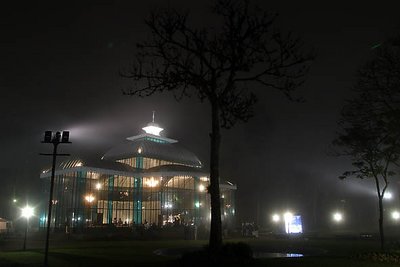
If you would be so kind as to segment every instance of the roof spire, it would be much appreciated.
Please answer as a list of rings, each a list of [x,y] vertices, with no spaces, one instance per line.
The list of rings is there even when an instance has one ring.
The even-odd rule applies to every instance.
[[[152,111],[152,122],[148,123],[148,125],[146,127],[142,128],[147,134],[151,134],[153,135],[160,136],[160,132],[163,131],[163,128],[159,127],[159,125],[155,123],[155,111]]]

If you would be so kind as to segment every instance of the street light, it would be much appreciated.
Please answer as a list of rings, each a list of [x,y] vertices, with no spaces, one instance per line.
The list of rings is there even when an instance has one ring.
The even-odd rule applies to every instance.
[[[383,198],[386,200],[391,200],[393,197],[392,193],[390,192],[385,192]]]
[[[26,218],[25,236],[24,237],[23,249],[25,252],[26,248],[27,232],[28,230],[29,218],[33,216],[34,214],[34,208],[27,205],[27,206],[21,209],[21,216],[25,218]]]
[[[276,223],[280,221],[280,216],[277,214],[273,214],[272,217],[272,221]]]
[[[392,217],[392,219],[396,220],[396,221],[400,219],[400,213],[397,211],[393,211],[391,215]]]
[[[56,159],[57,156],[69,156],[69,154],[57,154],[57,149],[59,144],[65,143],[69,143],[69,132],[65,131],[61,132],[57,131],[54,135],[52,131],[45,131],[43,143],[49,143],[53,144],[53,153],[40,153],[40,155],[52,156],[52,166],[50,186],[48,210],[46,236],[45,251],[44,266],[47,267],[48,265],[48,256],[49,238],[51,222],[51,216],[53,200],[53,193],[55,173]]]
[[[339,212],[335,212],[333,215],[333,220],[338,223],[342,222],[343,218],[343,214]]]

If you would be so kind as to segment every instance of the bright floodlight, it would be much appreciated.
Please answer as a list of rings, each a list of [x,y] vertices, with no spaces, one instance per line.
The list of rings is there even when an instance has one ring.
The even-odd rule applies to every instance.
[[[290,221],[292,219],[293,215],[291,212],[286,212],[284,215],[285,222]]]
[[[341,222],[343,219],[343,215],[341,213],[337,212],[333,214],[333,220],[336,222]]]
[[[383,198],[387,200],[391,200],[393,196],[391,192],[385,192]]]
[[[290,223],[293,217],[293,214],[290,212],[286,212],[284,215],[285,227],[285,231],[288,235],[290,232]]]
[[[26,207],[22,208],[21,212],[21,216],[27,219],[28,219],[34,215],[34,208],[27,205]]]
[[[96,185],[96,189],[99,190],[100,190],[102,186],[101,183],[97,183]]]
[[[275,222],[279,222],[280,220],[280,216],[278,214],[274,214],[273,216],[272,214],[272,221]]]
[[[399,220],[400,218],[400,213],[397,211],[393,211],[391,215],[394,220]]]

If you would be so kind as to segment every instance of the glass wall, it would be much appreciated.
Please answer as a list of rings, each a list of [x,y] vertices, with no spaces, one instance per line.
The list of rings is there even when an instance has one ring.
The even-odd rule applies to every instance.
[[[141,167],[139,168],[147,169],[159,166],[166,165],[176,165],[176,163],[163,160],[150,158],[142,157],[132,157],[134,158],[129,158],[125,159],[117,160],[117,162],[123,163],[135,168]]]
[[[56,176],[53,206],[52,226],[56,229],[98,227],[113,225],[117,227],[127,227],[136,224],[154,224],[158,226],[163,226],[179,224],[200,223],[210,219],[210,201],[207,193],[208,179],[190,176],[152,177],[139,177],[116,175],[110,175],[94,172],[73,171],[66,174]]]

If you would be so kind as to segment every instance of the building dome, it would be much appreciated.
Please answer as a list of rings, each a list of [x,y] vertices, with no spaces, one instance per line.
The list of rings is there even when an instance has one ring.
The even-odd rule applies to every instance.
[[[64,160],[56,165],[55,172],[50,169],[44,170],[40,176],[48,184],[50,177],[54,187],[51,205],[53,216],[46,220],[44,209],[40,222],[40,227],[46,227],[48,221],[51,227],[64,230],[67,226],[73,229],[80,229],[95,227],[110,228],[103,226],[126,227],[132,229],[141,228],[143,224],[163,226],[185,222],[190,222],[196,225],[202,225],[210,221],[210,199],[206,189],[210,182],[208,173],[202,169],[202,165],[199,159],[195,154],[181,146],[178,141],[161,135],[163,128],[154,122],[154,112],[153,121],[142,128],[144,132],[127,138],[104,154],[101,159],[71,157]],[[229,222],[234,215],[234,191],[237,187],[229,182],[219,183],[223,200],[221,207],[221,214],[225,222]]]
[[[75,168],[90,169],[105,169],[120,172],[132,173],[135,172],[140,172],[141,170],[119,162],[108,161],[102,160],[95,160],[91,159],[91,160],[74,157],[70,158],[60,162],[56,166],[56,171],[70,170]],[[51,171],[51,167],[42,170],[42,176],[47,178]]]
[[[164,129],[154,122],[154,110],[152,122],[148,123],[147,126],[142,128],[144,133],[126,138],[124,142],[112,148],[107,152],[106,152],[102,158],[104,160],[124,162],[134,167],[136,166],[129,160],[134,159],[146,159],[164,161],[155,165],[155,166],[159,165],[172,164],[183,165],[192,167],[201,168],[202,166],[201,162],[195,154],[180,146],[176,140],[161,136],[160,133]],[[153,165],[147,167],[155,167]]]
[[[154,140],[146,138],[139,138],[137,139],[129,139],[121,144],[114,147],[104,154],[103,159],[106,160],[116,161],[118,160],[136,157],[140,157],[156,159],[167,161],[176,164],[186,165],[194,167],[200,167],[202,166],[201,162],[195,154],[182,147],[176,143],[167,143],[157,142],[158,138]]]

